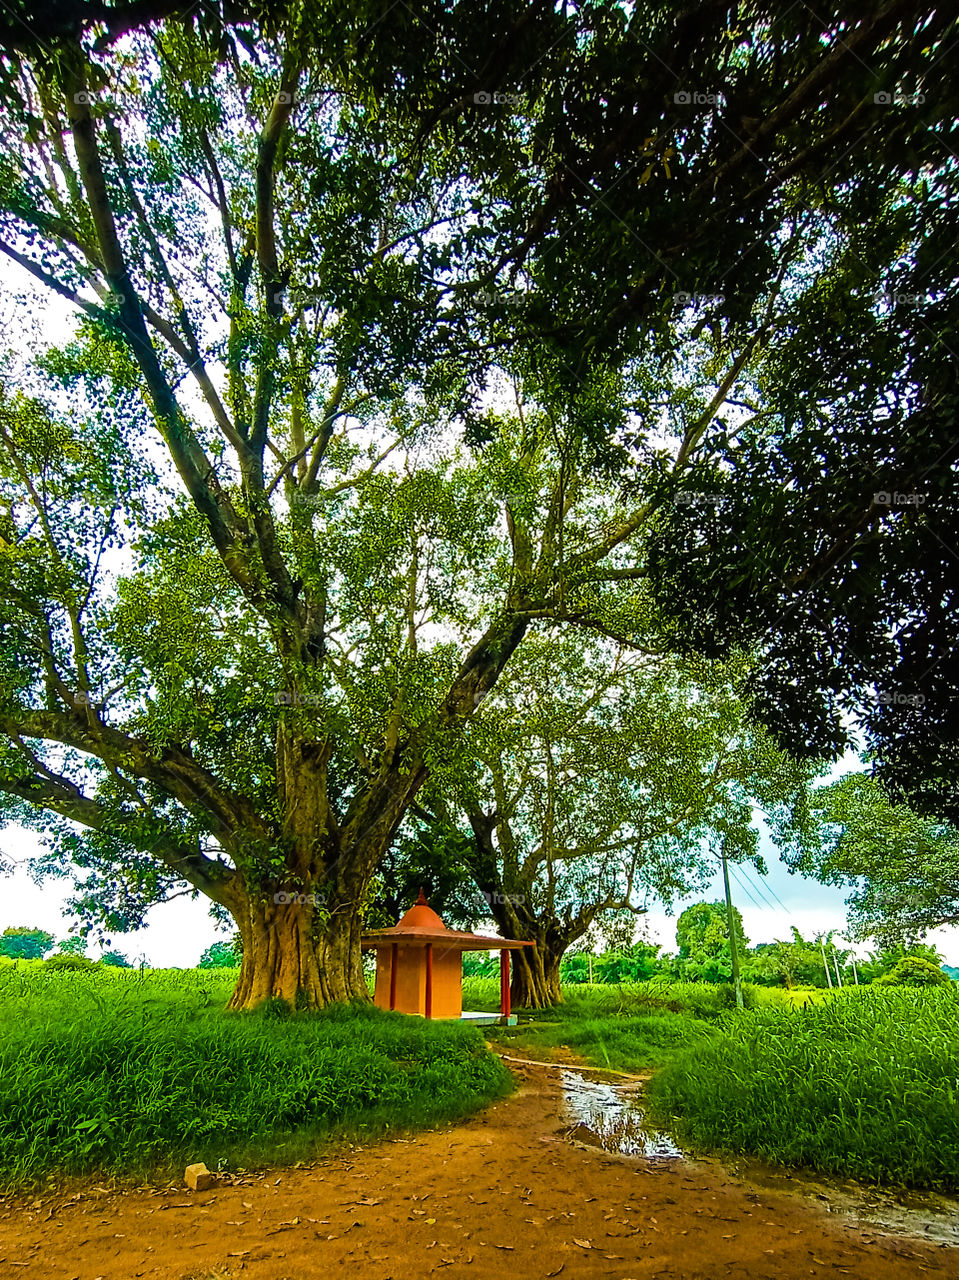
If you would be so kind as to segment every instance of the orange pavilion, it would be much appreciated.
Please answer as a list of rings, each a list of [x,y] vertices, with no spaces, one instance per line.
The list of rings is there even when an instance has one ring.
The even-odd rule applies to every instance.
[[[516,1021],[510,1010],[510,951],[535,943],[449,930],[438,914],[430,908],[422,889],[416,903],[393,928],[372,931],[362,937],[361,944],[363,950],[375,949],[377,960],[374,1002],[380,1008],[437,1019],[466,1018],[477,1021]],[[464,1013],[462,1009],[462,956],[465,951],[500,951],[500,1016]]]

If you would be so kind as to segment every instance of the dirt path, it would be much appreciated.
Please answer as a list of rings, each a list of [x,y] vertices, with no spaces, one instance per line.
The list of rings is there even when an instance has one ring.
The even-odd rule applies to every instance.
[[[78,1201],[0,1202],[0,1276],[25,1280],[115,1280],[235,1277],[245,1280],[325,1280],[335,1272],[359,1280],[416,1280],[436,1274],[458,1280],[537,1280],[562,1274],[565,1280],[653,1280],[806,1280],[810,1276],[848,1275],[869,1280],[904,1280],[920,1271],[959,1276],[959,1250],[872,1234],[776,1191],[751,1189],[728,1176],[717,1163],[672,1162],[657,1168],[573,1146],[562,1137],[561,1094],[556,1071],[516,1066],[521,1086],[516,1094],[462,1125],[329,1157],[310,1169],[282,1169],[196,1195],[180,1190],[88,1193]]]

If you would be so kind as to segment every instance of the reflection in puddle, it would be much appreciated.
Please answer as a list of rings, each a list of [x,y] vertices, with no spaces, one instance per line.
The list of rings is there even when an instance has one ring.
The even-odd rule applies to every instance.
[[[571,1124],[568,1136],[589,1145],[599,1146],[604,1152],[655,1159],[670,1159],[682,1157],[682,1153],[669,1136],[646,1125],[644,1111],[633,1095],[637,1085],[613,1085],[588,1079],[578,1071],[563,1069],[562,1076],[565,1105]]]
[[[749,1199],[757,1200],[756,1192],[773,1191],[819,1203],[820,1207],[864,1231],[959,1247],[959,1199],[930,1192],[868,1187],[851,1180],[817,1174],[810,1170],[769,1165],[754,1157],[723,1158],[723,1166],[751,1191]],[[642,1083],[615,1085],[592,1079],[576,1069],[562,1068],[562,1084],[568,1123],[565,1136],[608,1153],[657,1160],[672,1160],[685,1156],[668,1135],[647,1126],[641,1100]]]

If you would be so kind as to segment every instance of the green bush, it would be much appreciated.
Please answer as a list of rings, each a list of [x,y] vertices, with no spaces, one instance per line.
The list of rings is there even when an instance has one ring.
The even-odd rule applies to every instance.
[[[68,952],[56,954],[43,962],[46,968],[50,970],[89,970],[96,967],[95,962],[88,957]]]
[[[242,941],[239,933],[235,932],[230,942],[220,941],[215,942],[203,952],[198,963],[198,968],[216,968],[220,967],[233,968],[240,966],[242,962]]]
[[[959,995],[952,986],[922,990],[890,987],[853,988],[795,1009],[781,1003],[722,1018],[715,1035],[672,1057],[652,1081],[649,1095],[659,1115],[674,1122],[694,1146],[755,1153],[763,1158],[876,1181],[956,1189],[959,1181]]]
[[[889,971],[876,979],[874,985],[879,986],[893,986],[924,987],[950,985],[952,980],[937,964],[930,960],[916,956],[905,956]]]
[[[0,936],[0,955],[12,959],[34,959],[41,958],[54,946],[54,937],[47,932],[37,928],[27,926],[7,927]]]

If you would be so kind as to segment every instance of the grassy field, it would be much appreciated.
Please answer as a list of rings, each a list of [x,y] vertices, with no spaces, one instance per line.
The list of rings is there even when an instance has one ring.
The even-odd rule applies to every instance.
[[[84,972],[53,972],[38,962],[0,963],[0,1188],[28,1188],[69,1175],[111,1173],[129,1177],[180,1175],[185,1163],[203,1159],[211,1168],[254,1167],[259,1161],[309,1159],[322,1139],[361,1141],[378,1134],[421,1128],[458,1118],[512,1089],[511,1077],[474,1028],[345,1007],[293,1018],[222,1012],[236,976],[232,971],[128,971],[100,967]]]
[[[618,987],[571,987],[562,1006],[533,1014],[525,1026],[494,1029],[495,1042],[507,1053],[542,1060],[561,1057],[560,1049],[571,1049],[592,1065],[631,1072],[657,1067],[648,1092],[653,1115],[694,1149],[754,1154],[773,1162],[798,1165],[880,1183],[958,1190],[959,1186],[959,989],[847,988],[840,992],[754,988],[747,995],[753,1007],[739,1014],[729,1009],[729,989],[702,984],[652,983]],[[479,985],[469,991],[477,1008],[486,993]]]
[[[732,988],[699,983],[657,982],[620,985],[581,984],[565,989],[563,1003],[552,1009],[523,1014],[523,1023],[513,1028],[493,1028],[491,1036],[504,1051],[520,1056],[549,1060],[560,1049],[572,1049],[592,1065],[630,1073],[662,1065],[681,1049],[696,1045],[712,1034],[718,1021],[730,1008]],[[467,979],[464,983],[464,1007],[482,1009],[498,1007],[499,991],[497,979]],[[800,1005],[823,994],[815,991],[790,993],[776,989],[746,988],[747,1000],[758,1006]]]
[[[235,970],[134,971],[105,968],[56,972],[38,962],[0,963],[0,1189],[26,1189],[74,1175],[177,1176],[194,1159],[229,1169],[312,1158],[320,1143],[341,1138],[356,1142],[453,1120],[510,1091],[510,1074],[484,1046],[483,1031],[505,1054],[542,1060],[563,1058],[567,1049],[593,1065],[631,1073],[657,1068],[648,1096],[655,1117],[696,1149],[754,1153],[764,1158],[887,1183],[959,1189],[959,990],[847,989],[841,993],[748,988],[746,1012],[732,1011],[729,987],[673,983],[570,987],[560,1007],[523,1015],[523,1025],[481,1029],[350,1007],[291,1017],[283,1006],[255,1014],[224,1015]],[[464,1008],[498,1009],[499,979],[465,979]]]
[[[650,1085],[654,1109],[697,1147],[754,1153],[767,1159],[878,1182],[957,1190],[959,1179],[959,991],[952,987],[932,990],[853,988],[800,1009],[770,1006],[722,1020],[713,1035],[672,1056]]]

